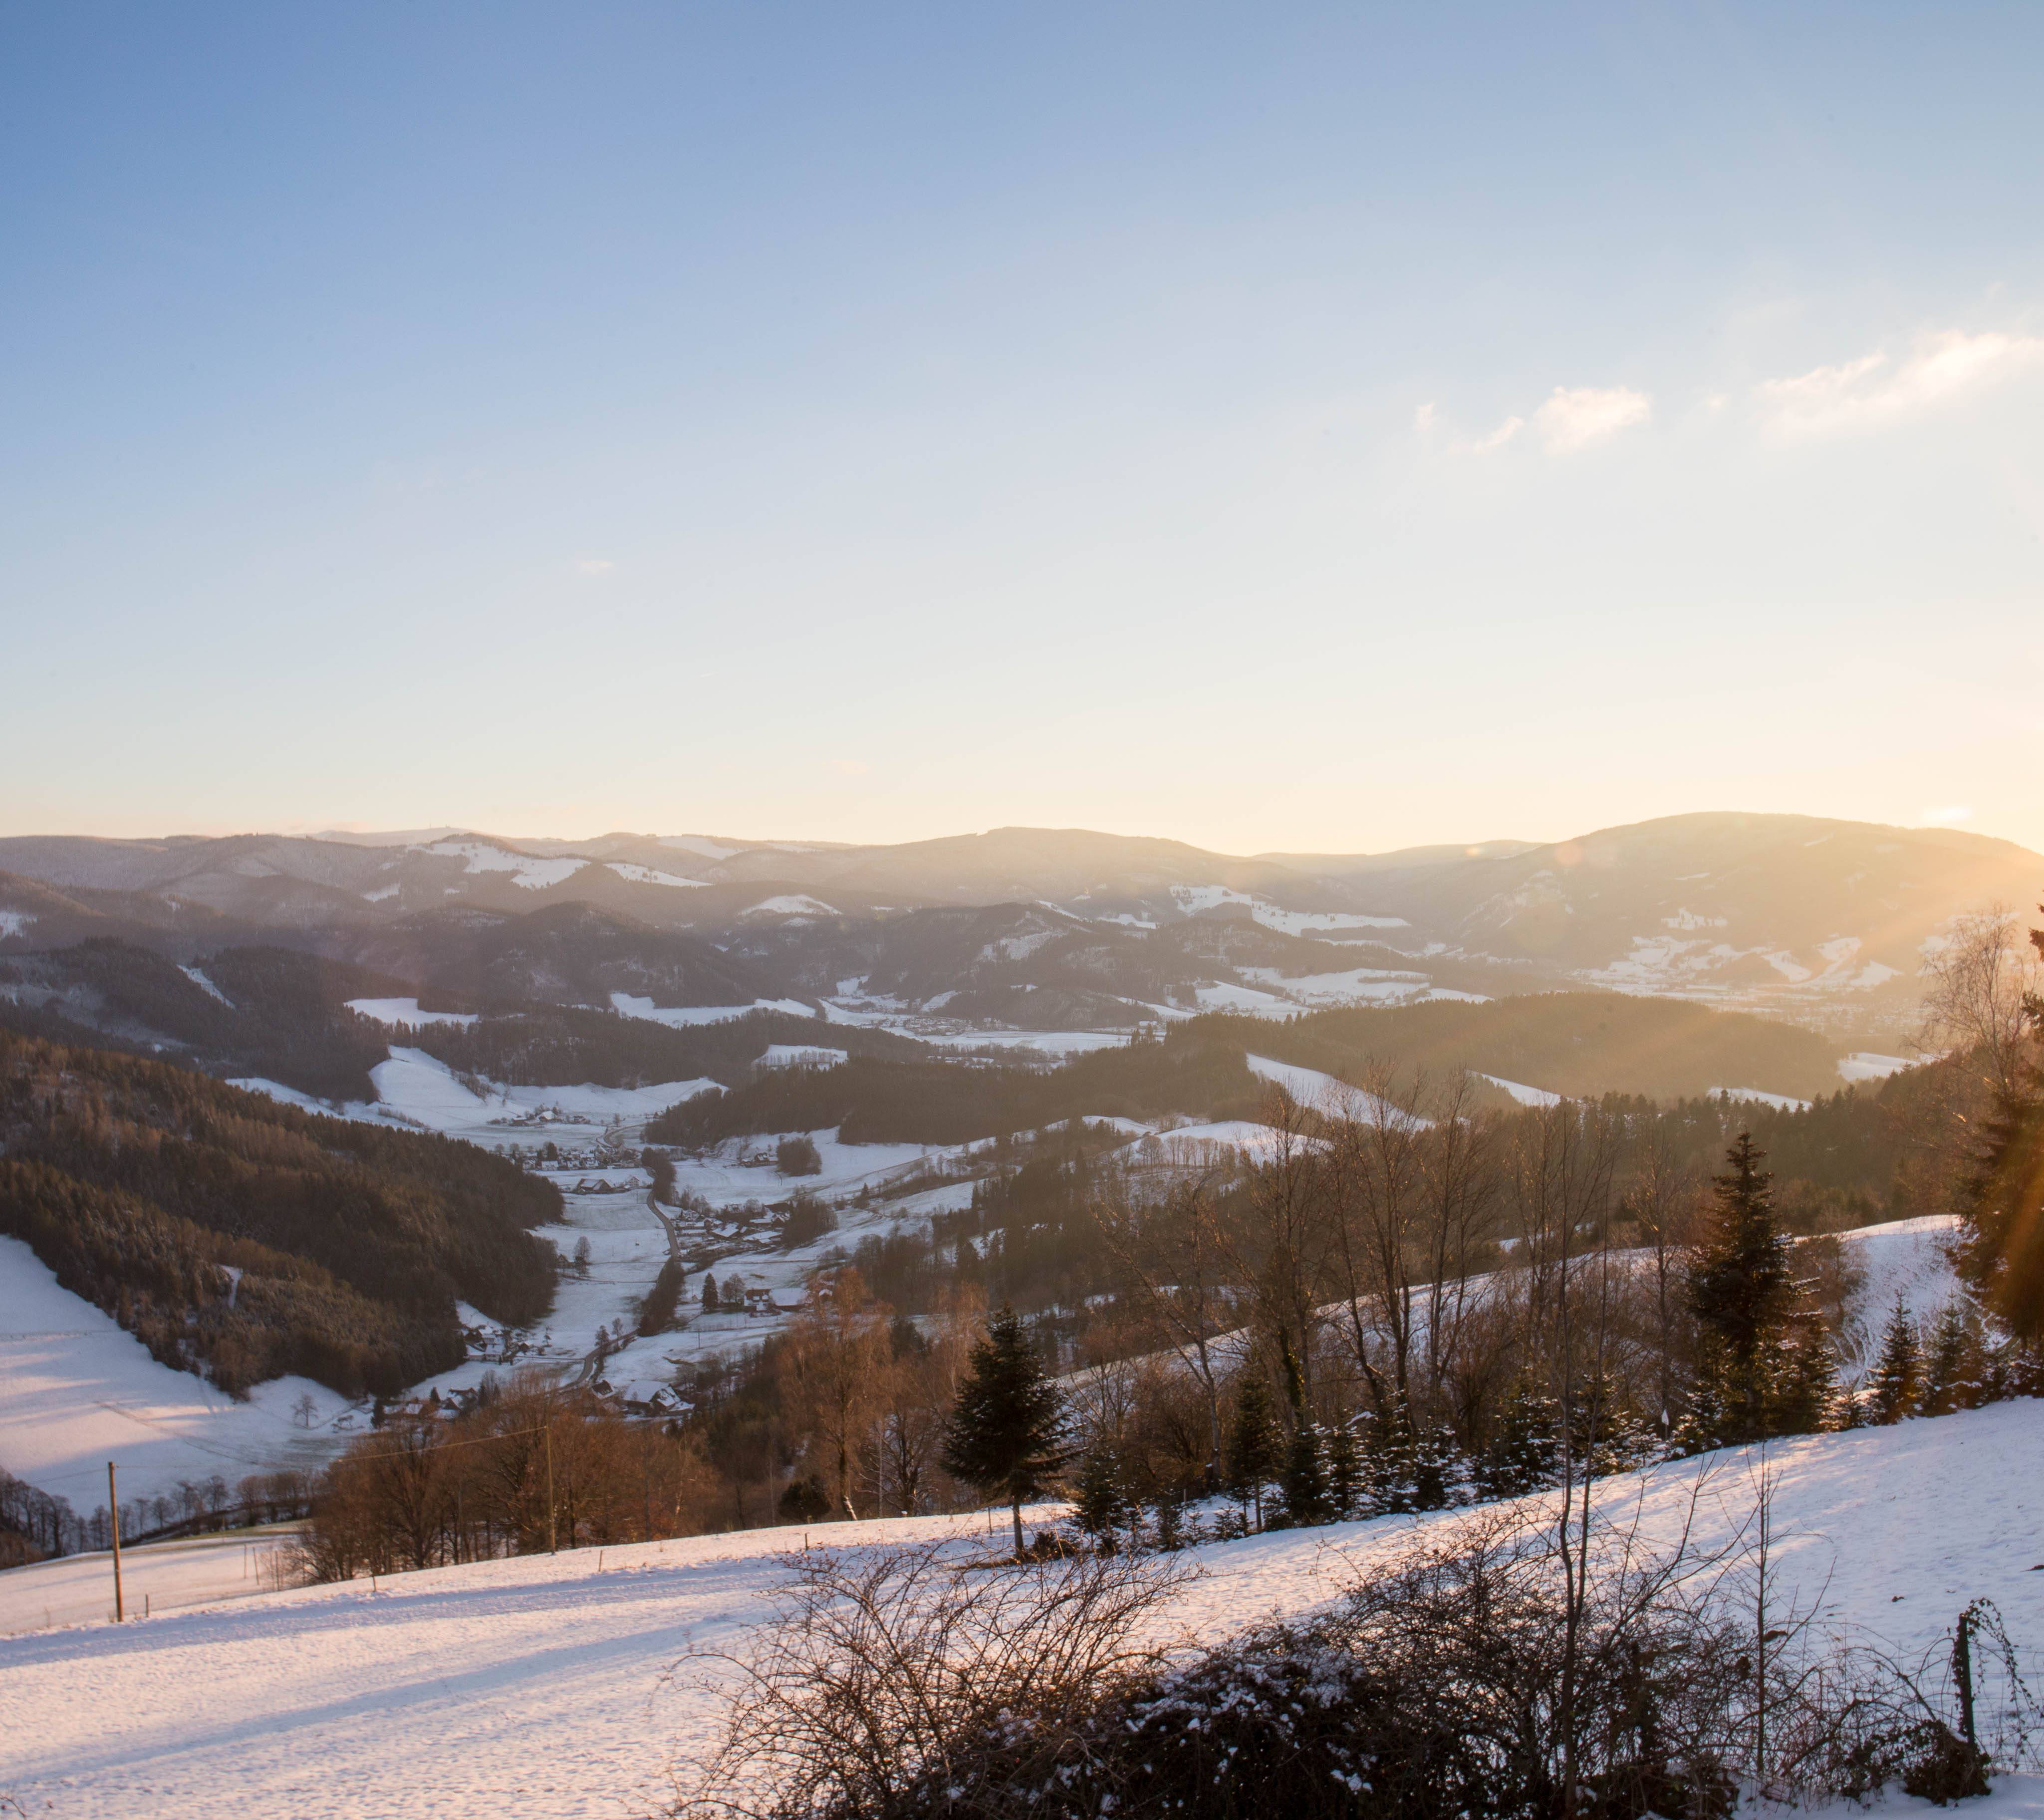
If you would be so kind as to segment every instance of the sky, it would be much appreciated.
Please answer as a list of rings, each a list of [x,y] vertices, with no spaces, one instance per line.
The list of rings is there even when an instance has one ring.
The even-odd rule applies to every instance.
[[[1431,841],[1557,838],[1664,814],[1727,808],[1963,827],[2044,847],[2044,8],[1968,6],[96,6],[0,10],[0,831],[122,835],[459,825],[528,836],[640,831],[893,841],[1022,824],[1168,835],[1228,851],[1376,850]]]

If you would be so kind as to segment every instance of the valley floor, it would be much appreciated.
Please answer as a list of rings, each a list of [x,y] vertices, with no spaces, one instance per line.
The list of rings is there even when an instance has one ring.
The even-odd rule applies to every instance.
[[[709,1676],[680,1661],[688,1650],[741,1648],[805,1532],[778,1529],[440,1569],[389,1580],[288,1591],[129,1625],[52,1631],[0,1641],[0,1795],[53,1819],[233,1816],[235,1820],[410,1820],[427,1816],[620,1817],[654,1810],[712,1741],[719,1711]],[[1970,1599],[1992,1597],[2025,1653],[2044,1641],[2044,1403],[2022,1402],[1938,1419],[1775,1445],[1777,1549],[1788,1580],[1821,1604],[1824,1624],[1914,1653],[1931,1645]],[[1301,1612],[1335,1596],[1354,1564],[1454,1514],[1272,1534],[1192,1550],[1197,1574],[1171,1613],[1178,1634],[1216,1639],[1266,1615]],[[1666,1465],[1604,1483],[1606,1509],[1638,1515],[1650,1537],[1672,1540],[1694,1501],[1700,1542],[1727,1536],[1752,1508],[1751,1451]],[[962,1553],[999,1546],[984,1516],[828,1526],[807,1533],[815,1542],[856,1548],[950,1536]],[[2044,1781],[2014,1776],[1970,1811],[1998,1820],[2044,1814]],[[9,1597],[29,1596],[43,1568],[7,1576]]]

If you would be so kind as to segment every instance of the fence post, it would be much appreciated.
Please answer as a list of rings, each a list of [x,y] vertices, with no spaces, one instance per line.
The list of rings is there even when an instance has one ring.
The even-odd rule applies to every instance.
[[[1958,1617],[1953,1660],[1954,1674],[1960,1699],[1961,1722],[1965,1743],[1977,1755],[1974,1694],[1970,1649],[1970,1631],[1976,1621],[1976,1610],[1971,1604]]]
[[[114,1619],[117,1624],[125,1621],[121,1575],[119,1514],[114,1462],[108,1462],[109,1502],[113,1568],[116,1602]]]

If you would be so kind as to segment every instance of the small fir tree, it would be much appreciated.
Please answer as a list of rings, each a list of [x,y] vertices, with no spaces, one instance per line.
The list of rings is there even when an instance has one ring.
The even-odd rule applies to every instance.
[[[1799,1299],[1792,1268],[1790,1244],[1781,1229],[1773,1201],[1771,1175],[1760,1167],[1765,1154],[1743,1131],[1727,1152],[1727,1170],[1713,1179],[1714,1213],[1709,1229],[1688,1267],[1687,1300],[1700,1329],[1696,1393],[1685,1429],[1689,1439],[1713,1446],[1758,1440],[1785,1430],[1781,1403],[1783,1342]],[[1712,1410],[1718,1413],[1707,1431],[1704,1418]]]
[[[1421,1508],[1420,1469],[1416,1437],[1408,1411],[1400,1403],[1387,1411],[1372,1411],[1365,1430],[1365,1475],[1367,1499],[1371,1515],[1408,1513]]]
[[[989,1494],[1005,1495],[1011,1506],[1017,1560],[1025,1553],[1020,1508],[1025,1499],[1042,1495],[1069,1456],[1062,1396],[1046,1373],[1012,1307],[1004,1304],[972,1350],[947,1432],[942,1461],[947,1473]]]
[[[1864,1428],[1869,1424],[1865,1406],[1858,1391],[1850,1385],[1841,1383],[1836,1394],[1828,1426],[1835,1432],[1848,1432]]]
[[[701,1292],[701,1306],[705,1314],[717,1312],[720,1306],[719,1288],[713,1274],[706,1273]]]
[[[1490,1443],[1477,1464],[1477,1485],[1482,1496],[1496,1499],[1522,1496],[1551,1483],[1558,1464],[1558,1422],[1553,1401],[1544,1395],[1532,1373],[1522,1371],[1515,1381]]]
[[[1976,1406],[1980,1399],[1982,1372],[1977,1339],[1962,1304],[1956,1299],[1946,1304],[1933,1329],[1923,1365],[1919,1414],[1937,1416]]]
[[[1576,1388],[1570,1405],[1570,1456],[1577,1471],[1596,1477],[1624,1469],[1622,1444],[1616,1437],[1623,1423],[1622,1401],[1616,1384],[1608,1371],[1590,1372]]]
[[[1326,1440],[1316,1424],[1302,1422],[1297,1426],[1288,1446],[1281,1482],[1285,1520],[1289,1526],[1314,1526],[1332,1520],[1335,1512],[1327,1465]]]
[[[1773,1433],[1817,1433],[1837,1425],[1839,1388],[1835,1355],[1822,1317],[1812,1308],[1803,1308],[1791,1317],[1786,1337],[1781,1346],[1774,1401]]]
[[[1921,1369],[1919,1338],[1908,1309],[1899,1296],[1884,1329],[1880,1355],[1869,1379],[1871,1411],[1874,1421],[1889,1425],[1915,1411],[1920,1385]]]
[[[1671,1441],[1671,1450],[1678,1456],[1692,1456],[1724,1446],[1733,1423],[1727,1387],[1731,1374],[1723,1359],[1723,1349],[1715,1336],[1706,1334],[1699,1338],[1695,1368],[1682,1417],[1677,1424]]]
[[[1337,1520],[1355,1515],[1364,1490],[1364,1461],[1353,1426],[1345,1421],[1336,1424],[1328,1438],[1327,1453],[1327,1482],[1330,1502]]]
[[[1133,1530],[1136,1506],[1128,1492],[1121,1462],[1112,1448],[1097,1442],[1082,1457],[1074,1500],[1074,1519],[1081,1531],[1105,1552],[1112,1551],[1118,1533],[1125,1527]]]
[[[1467,1461],[1451,1431],[1439,1425],[1412,1425],[1411,1452],[1413,1507],[1424,1511],[1445,1508],[1466,1501],[1471,1478]]]
[[[1238,1388],[1234,1417],[1227,1438],[1224,1465],[1228,1487],[1243,1505],[1246,1520],[1253,1505],[1256,1527],[1262,1528],[1264,1488],[1278,1475],[1284,1459],[1283,1445],[1268,1386],[1259,1375],[1252,1374],[1245,1377]]]
[[[783,1523],[811,1523],[822,1521],[830,1513],[830,1501],[819,1476],[813,1473],[791,1480],[781,1496],[777,1509]]]
[[[1185,1544],[1182,1492],[1177,1485],[1167,1485],[1158,1493],[1155,1507],[1158,1549],[1166,1552],[1175,1552]]]

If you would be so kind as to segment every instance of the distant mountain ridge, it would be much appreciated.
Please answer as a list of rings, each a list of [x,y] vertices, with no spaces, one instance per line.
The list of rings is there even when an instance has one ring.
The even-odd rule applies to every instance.
[[[0,839],[0,961],[102,935],[186,959],[233,944],[282,944],[350,961],[456,1001],[609,1005],[620,993],[659,1008],[793,998],[855,1018],[947,1012],[954,1019],[1027,1028],[1108,1027],[1206,1008],[1279,1015],[1300,1008],[1589,987],[1755,1009],[1892,1041],[1919,997],[1923,958],[1959,915],[1996,903],[2021,907],[2044,895],[2044,856],[1989,836],[1793,816],[1709,813],[1669,817],[1539,845],[1502,839],[1376,854],[1219,854],[1166,839],[1015,827],[892,846],[613,833],[583,842],[523,840],[441,828],[396,835],[182,836],[144,841],[42,836]]]

